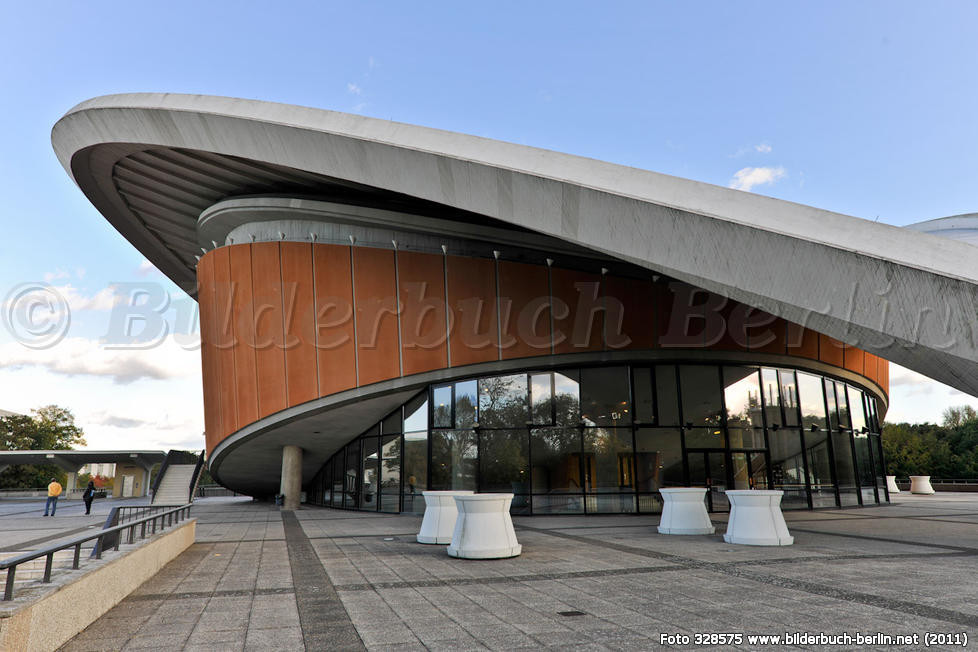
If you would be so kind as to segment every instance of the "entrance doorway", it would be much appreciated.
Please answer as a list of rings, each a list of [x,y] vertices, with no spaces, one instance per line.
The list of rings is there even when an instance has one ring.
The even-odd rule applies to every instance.
[[[706,498],[708,511],[713,512],[724,512],[729,511],[729,503],[724,492],[728,488],[729,480],[727,470],[726,452],[721,449],[687,449],[686,456],[689,473],[689,480],[690,486],[707,488]]]
[[[767,453],[763,450],[731,451],[732,480],[733,478],[732,489],[768,489],[767,468]]]

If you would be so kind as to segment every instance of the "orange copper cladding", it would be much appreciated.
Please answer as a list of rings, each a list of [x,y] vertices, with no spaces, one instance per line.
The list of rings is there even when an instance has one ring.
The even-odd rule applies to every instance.
[[[367,247],[353,247],[354,286],[354,300],[356,316],[357,349],[359,382],[361,386],[400,376],[398,320],[396,313],[396,293],[394,251]]]
[[[551,342],[550,305],[548,271],[545,266],[511,262],[499,261],[499,297],[502,341],[501,339],[502,359],[511,359],[550,354]]]
[[[398,252],[397,257],[398,285],[398,298],[401,315],[400,319],[403,373],[407,375],[448,367],[447,332],[445,302],[445,256],[413,252]]]
[[[664,336],[700,349],[715,326],[703,320],[711,306],[728,328],[706,349],[758,351],[813,359],[858,373],[888,391],[888,363],[883,359],[781,319],[764,319],[765,313],[701,293],[690,295],[690,286],[672,281],[619,278],[557,268],[528,264],[487,259],[429,254],[327,244],[265,242],[222,247],[203,256],[197,268],[205,420],[208,451],[233,432],[285,408],[356,387],[371,383],[448,367],[457,367],[486,361],[548,355],[552,338],[556,354],[584,351],[653,349]],[[554,295],[554,334],[550,330],[550,287]],[[497,321],[497,300],[503,305],[502,324]],[[618,320],[626,343],[616,337]],[[613,309],[616,301],[624,308],[620,315]],[[748,315],[746,326],[734,323]],[[452,326],[446,342],[446,321]],[[687,333],[668,333],[678,327]]]

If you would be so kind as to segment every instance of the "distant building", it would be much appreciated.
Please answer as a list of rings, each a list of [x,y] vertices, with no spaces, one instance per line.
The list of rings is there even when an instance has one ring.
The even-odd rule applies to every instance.
[[[100,476],[106,478],[114,477],[116,470],[116,465],[113,463],[97,463],[93,464],[87,464],[81,467],[78,474],[89,474],[93,476]]]

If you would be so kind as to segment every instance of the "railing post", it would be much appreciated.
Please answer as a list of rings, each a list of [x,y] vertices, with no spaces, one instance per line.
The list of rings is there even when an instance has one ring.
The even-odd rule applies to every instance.
[[[80,542],[75,545],[73,561],[72,569],[79,569],[79,564],[81,548],[82,544]]]
[[[141,539],[145,539],[146,535],[146,521],[141,522],[141,533],[140,537]]]
[[[7,576],[3,601],[8,601],[12,599],[13,595],[14,582],[16,566],[12,566],[7,569]]]
[[[54,553],[52,552],[46,555],[46,559],[43,580],[41,580],[45,583],[50,583],[51,572],[53,564],[53,559]]]

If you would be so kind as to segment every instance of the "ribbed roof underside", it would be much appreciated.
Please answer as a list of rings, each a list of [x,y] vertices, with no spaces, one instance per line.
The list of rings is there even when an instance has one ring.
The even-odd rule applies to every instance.
[[[141,151],[122,158],[113,167],[113,181],[132,214],[193,272],[196,264],[195,256],[201,253],[196,234],[197,218],[204,209],[226,198],[245,195],[276,193],[307,196],[328,197],[334,200],[356,203],[381,204],[388,207],[405,203],[392,193],[289,168],[206,152],[169,148],[158,148]]]

